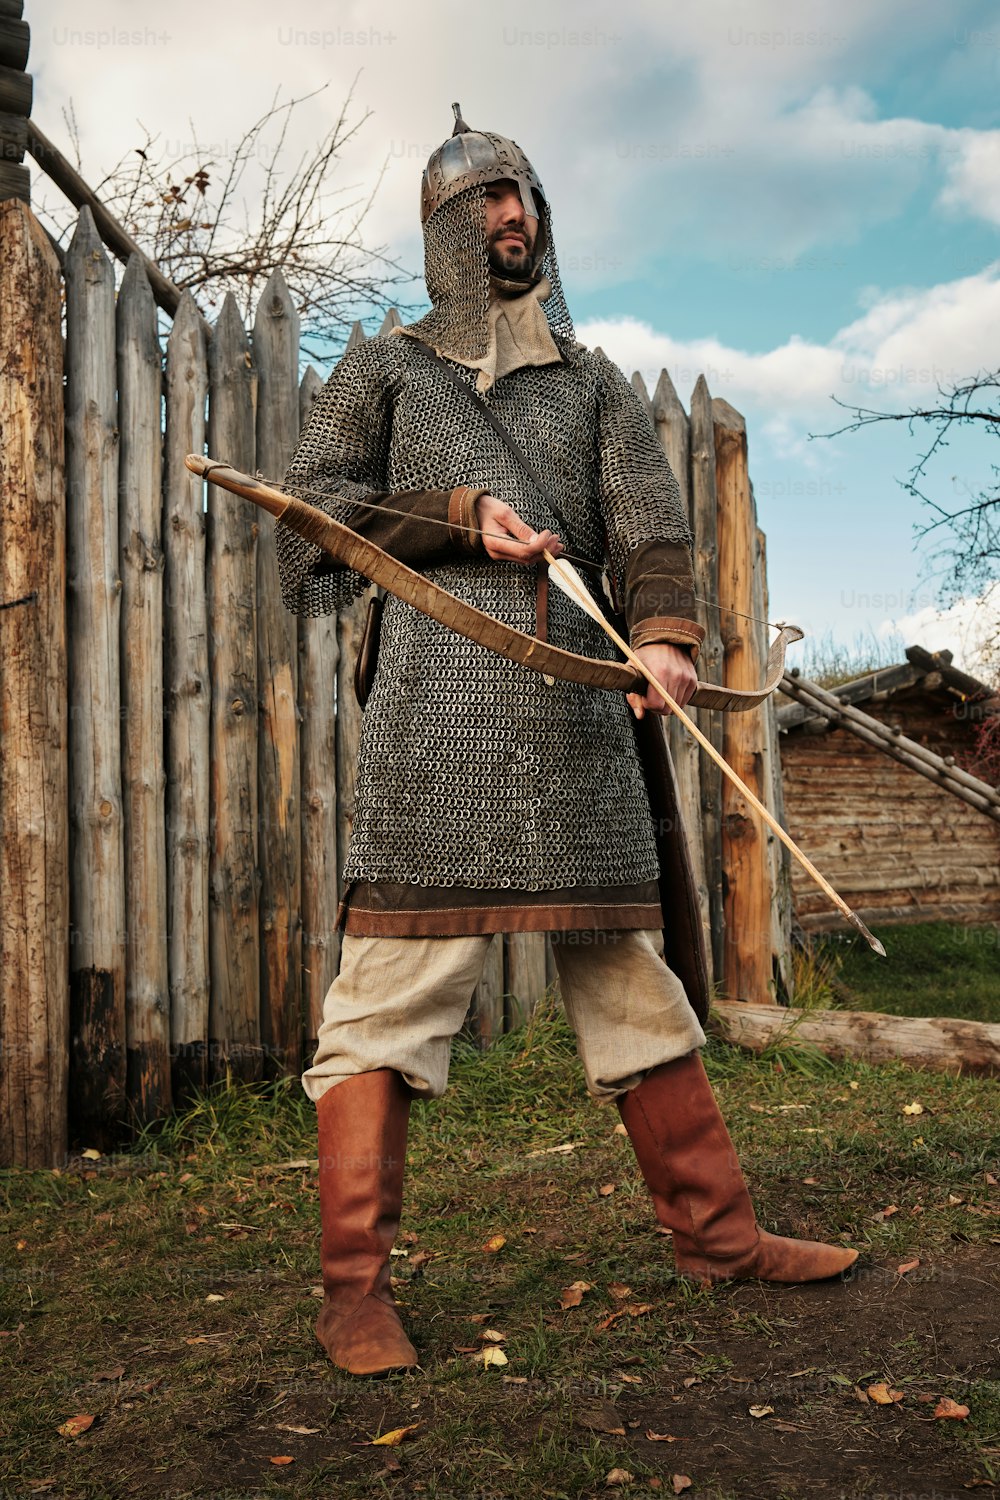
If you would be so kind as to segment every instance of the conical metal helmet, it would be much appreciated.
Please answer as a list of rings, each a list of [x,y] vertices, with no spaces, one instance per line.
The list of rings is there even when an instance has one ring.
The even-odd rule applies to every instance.
[[[513,140],[491,132],[473,131],[463,120],[459,104],[454,102],[455,125],[452,135],[430,157],[423,174],[421,194],[421,223],[425,224],[432,214],[444,203],[468,187],[511,178],[518,186],[525,213],[539,217],[539,205],[532,193],[537,193],[543,202],[547,201],[540,179],[523,151]]]

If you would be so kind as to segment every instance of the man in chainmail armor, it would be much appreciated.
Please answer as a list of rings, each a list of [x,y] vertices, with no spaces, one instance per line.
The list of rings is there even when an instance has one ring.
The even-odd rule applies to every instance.
[[[704,956],[676,820],[651,813],[648,730],[665,749],[654,715],[667,707],[654,690],[629,696],[552,679],[502,658],[389,595],[360,740],[354,821],[339,919],[343,932],[340,973],[327,993],[315,1059],[301,1079],[318,1115],[324,1301],[315,1331],[336,1367],[360,1375],[415,1365],[418,1357],[400,1322],[389,1281],[389,1254],[400,1220],[410,1099],[439,1097],[446,1088],[451,1038],[464,1021],[493,933],[547,931],[591,1096],[617,1103],[661,1223],[671,1229],[677,1270],[706,1280],[745,1276],[793,1283],[839,1275],[856,1259],[856,1251],[777,1237],[760,1228],[700,1056],[707,1008]],[[689,528],[676,481],[640,401],[614,363],[576,342],[559,277],[549,204],[535,170],[514,141],[468,128],[455,105],[456,128],[424,170],[421,211],[430,312],[345,354],[318,397],[283,482],[286,490],[319,506],[455,595],[518,629],[588,657],[614,657],[606,635],[558,589],[549,590],[542,548],[577,558],[597,599],[604,565],[633,646],[682,706],[696,689],[695,659],[705,632],[695,619]],[[276,534],[283,598],[295,613],[318,616],[345,607],[369,584],[279,523]],[[543,479],[548,498],[439,362],[435,355],[485,400]]]

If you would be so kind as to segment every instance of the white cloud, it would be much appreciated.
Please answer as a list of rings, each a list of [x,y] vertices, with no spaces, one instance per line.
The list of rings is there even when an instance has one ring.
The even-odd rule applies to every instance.
[[[930,651],[949,650],[953,652],[955,666],[988,682],[997,680],[998,668],[997,652],[1000,629],[1000,582],[994,582],[979,596],[958,601],[945,610],[928,605],[911,614],[883,621],[875,630],[881,640],[899,634],[908,644],[919,645]]]
[[[592,320],[577,330],[584,343],[597,344],[626,371],[640,370],[652,390],[661,368],[667,368],[683,401],[701,372],[712,390],[740,407],[764,411],[775,437],[786,444],[794,440],[792,427],[813,421],[820,413],[829,421],[829,397],[865,404],[874,397],[881,405],[901,407],[935,396],[938,383],[945,385],[997,365],[996,329],[1000,326],[1000,264],[998,260],[976,275],[922,289],[878,295],[864,313],[823,345],[794,336],[778,347],[760,353],[741,350],[714,339],[678,340],[635,318]]]
[[[384,0],[376,10],[362,0],[315,12],[302,0],[288,0],[278,11],[264,0],[244,0],[239,11],[178,0],[165,10],[144,0],[96,0],[83,11],[68,0],[52,0],[33,27],[31,65],[36,77],[35,118],[60,143],[66,143],[59,110],[73,95],[82,131],[85,176],[95,181],[139,136],[137,117],[175,143],[190,137],[189,120],[224,154],[235,133],[266,106],[278,86],[286,97],[329,83],[326,93],[303,108],[289,160],[328,127],[359,68],[358,105],[374,111],[342,162],[343,184],[369,184],[384,161],[389,166],[371,221],[371,234],[420,269],[417,187],[424,158],[450,130],[450,101],[459,96],[471,123],[506,131],[526,145],[553,197],[559,241],[594,269],[579,278],[606,285],[638,275],[655,257],[696,244],[706,257],[789,255],[853,242],[873,225],[900,212],[916,192],[942,190],[949,211],[998,220],[997,131],[954,130],[906,116],[881,118],[873,91],[883,79],[932,48],[955,52],[956,27],[979,12],[975,0],[957,0],[948,8],[905,0],[807,0],[791,9],[785,0],[710,0],[685,8],[644,0],[611,10],[599,0],[547,12],[524,0],[498,7],[465,5],[456,0]]]

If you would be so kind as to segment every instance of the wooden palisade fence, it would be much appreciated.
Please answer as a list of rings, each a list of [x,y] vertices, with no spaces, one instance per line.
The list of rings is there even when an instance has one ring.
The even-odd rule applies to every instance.
[[[280,273],[271,277],[248,332],[231,297],[209,328],[188,293],[180,300],[164,347],[144,262],[134,254],[119,287],[88,208],[83,208],[61,272],[47,239],[24,203],[0,204],[4,307],[0,328],[0,417],[3,421],[2,603],[36,591],[34,602],[0,611],[0,780],[3,1080],[0,1161],[34,1167],[62,1161],[68,1141],[106,1149],[215,1079],[295,1075],[309,1062],[340,949],[334,918],[352,820],[354,766],[361,716],[351,683],[366,601],[335,618],[296,620],[281,604],[271,518],[186,472],[184,454],[202,450],[279,482],[322,382],[312,367],[299,382],[299,321]],[[699,379],[687,414],[664,371],[651,402],[639,376],[633,380],[677,473],[695,530],[697,587],[708,632],[699,674],[735,686],[757,685],[766,651],[765,608],[763,541],[756,530],[743,420]],[[669,731],[715,977],[727,994],[766,1003],[787,957],[790,908],[775,840],[766,837],[676,723]],[[467,1027],[484,1044],[532,1010],[554,974],[544,934],[495,938]],[[773,709],[730,716],[702,713],[703,725],[770,806],[780,808]],[[65,289],[65,395],[59,318]]]

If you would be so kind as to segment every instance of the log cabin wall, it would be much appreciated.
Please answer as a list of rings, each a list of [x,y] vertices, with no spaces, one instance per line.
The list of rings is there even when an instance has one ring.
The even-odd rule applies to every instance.
[[[781,734],[781,757],[789,832],[869,925],[937,920],[977,923],[1000,922],[1000,827],[981,813],[842,728],[814,730],[815,720]],[[865,712],[943,756],[952,755],[972,772],[973,722],[952,699],[917,684],[878,701],[860,703]],[[838,928],[819,892],[795,866],[791,875],[796,920],[805,931],[824,932]]]

